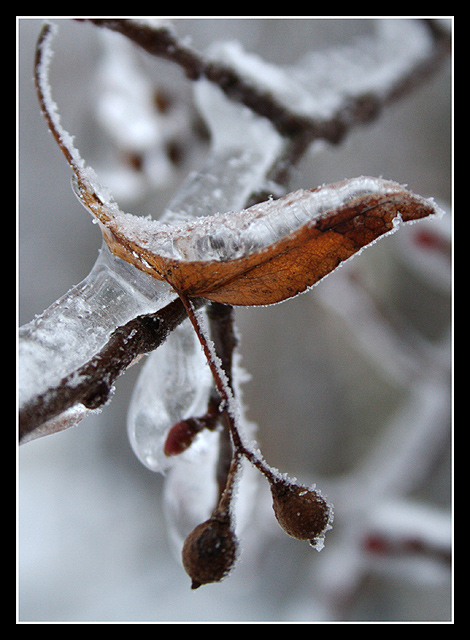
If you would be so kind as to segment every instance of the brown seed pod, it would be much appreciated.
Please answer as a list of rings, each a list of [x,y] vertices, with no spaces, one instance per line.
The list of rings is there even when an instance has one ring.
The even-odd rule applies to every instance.
[[[183,546],[182,555],[183,565],[192,581],[191,588],[195,589],[204,584],[218,582],[228,575],[236,559],[238,543],[230,525],[230,518],[214,514],[210,519],[197,526],[187,537]]]
[[[271,491],[273,499],[273,509],[279,524],[287,534],[297,539],[310,541],[314,545],[329,527],[332,519],[332,511],[325,499],[317,492],[304,486],[281,480],[271,481]]]

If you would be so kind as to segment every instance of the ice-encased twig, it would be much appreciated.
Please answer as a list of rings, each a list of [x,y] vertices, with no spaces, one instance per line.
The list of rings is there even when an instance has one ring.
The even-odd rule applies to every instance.
[[[171,202],[160,219],[165,222],[174,224],[188,219],[243,209],[252,193],[266,186],[266,176],[282,151],[285,143],[267,120],[254,114],[246,108],[227,99],[219,89],[207,81],[201,80],[194,84],[196,104],[209,129],[211,142],[210,152],[201,170],[189,176]],[[276,185],[268,185],[273,189]]]
[[[104,245],[95,264],[87,277],[34,319],[19,329],[19,405],[20,411],[37,397],[55,393],[62,380],[92,358],[106,344],[114,330],[139,315],[152,313],[170,302],[175,297],[168,285],[155,280],[126,263],[114,257]]]

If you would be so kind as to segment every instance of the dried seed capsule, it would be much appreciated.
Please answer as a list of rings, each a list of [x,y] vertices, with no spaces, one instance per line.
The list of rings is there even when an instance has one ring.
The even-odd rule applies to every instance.
[[[192,581],[191,588],[195,589],[202,585],[222,580],[230,571],[235,561],[237,552],[237,541],[230,525],[229,517],[213,516],[210,519],[197,526],[188,536],[185,541],[182,552],[183,565]]]
[[[295,484],[287,481],[280,480],[271,482],[271,491],[273,499],[273,507],[275,515],[281,527],[288,535],[301,540],[307,540],[319,549],[319,540],[323,540],[323,535],[330,526],[332,519],[332,510],[324,498],[317,492],[304,486]]]

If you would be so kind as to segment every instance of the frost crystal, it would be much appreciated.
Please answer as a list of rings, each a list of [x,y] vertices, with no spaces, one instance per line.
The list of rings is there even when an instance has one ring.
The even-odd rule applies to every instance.
[[[73,137],[62,127],[58,107],[53,98],[49,81],[49,68],[53,55],[50,44],[57,31],[57,26],[53,23],[49,25],[49,30],[38,45],[42,55],[37,66],[37,76],[41,89],[45,105],[55,128],[58,133],[61,140],[66,148],[70,150],[71,157],[74,164],[78,167],[83,168],[85,164],[78,151],[74,146],[73,141]]]

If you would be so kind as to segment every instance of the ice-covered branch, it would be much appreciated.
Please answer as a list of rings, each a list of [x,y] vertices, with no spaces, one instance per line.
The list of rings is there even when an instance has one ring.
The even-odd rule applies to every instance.
[[[223,578],[235,560],[235,544],[226,546],[228,533],[233,544],[253,511],[253,482],[240,467],[248,461],[269,480],[275,516],[284,531],[321,549],[333,518],[332,506],[314,486],[302,485],[267,465],[252,438],[254,428],[246,419],[238,390],[242,373],[236,360],[232,305],[269,305],[304,292],[362,249],[401,226],[440,212],[433,200],[416,196],[400,185],[378,178],[361,177],[283,195],[292,168],[315,138],[336,143],[356,125],[370,120],[434,69],[449,44],[447,35],[437,22],[412,20],[380,22],[376,35],[347,47],[309,55],[290,67],[280,68],[247,53],[237,44],[221,43],[200,54],[189,47],[165,23],[133,20],[93,20],[97,24],[119,32],[149,52],[179,64],[193,82],[195,104],[210,132],[210,148],[203,167],[188,177],[162,214],[146,220],[122,212],[75,149],[73,137],[62,127],[48,79],[51,29],[42,31],[35,68],[38,93],[44,115],[73,172],[76,194],[99,224],[106,242],[88,277],[20,331],[20,437],[23,442],[67,428],[109,401],[116,378],[143,355],[152,353],[140,373],[128,414],[128,432],[135,454],[149,469],[168,471],[165,490],[168,525],[183,553],[183,562],[195,586]],[[442,448],[449,414],[446,362],[425,341],[410,345],[381,316],[372,299],[345,279],[336,314],[361,346],[361,353],[373,358],[387,350],[385,372],[396,383],[410,389],[369,453],[336,488],[341,552],[349,545],[357,562],[356,571],[345,564],[343,573],[330,566],[322,580],[326,590],[354,581],[370,555],[383,543],[391,554],[420,549],[448,558],[448,521],[440,513],[426,522],[427,513],[417,513],[408,496],[424,485],[437,452]],[[221,566],[209,567],[218,553]],[[123,83],[132,93],[130,74]],[[126,125],[110,122],[111,130]],[[435,526],[443,535],[432,535]]]
[[[60,430],[61,420],[58,420],[55,427],[52,421],[66,411],[80,404],[86,409],[94,410],[104,405],[112,395],[114,382],[139,356],[149,353],[161,345],[170,333],[185,319],[186,315],[181,303],[178,299],[171,302],[155,313],[138,316],[113,331],[105,345],[82,365],[72,370],[55,384],[51,382],[43,393],[39,393],[39,384],[36,388],[36,394],[23,404],[20,411],[20,439],[22,444],[40,434],[30,436],[34,430],[49,421],[49,428],[39,434],[53,433],[55,429]],[[39,350],[37,332],[30,344],[24,330],[20,334],[21,353],[25,367],[28,359],[24,353],[29,347],[33,350]],[[78,421],[84,417],[83,411],[79,411],[76,415]],[[195,300],[194,305],[202,306],[203,300]],[[32,353],[29,364],[35,359]],[[57,317],[53,317],[52,322],[57,321]]]
[[[449,33],[434,21],[398,20],[378,21],[377,34],[352,46],[309,55],[292,67],[281,68],[265,62],[257,56],[245,52],[238,43],[218,43],[205,55],[198,52],[179,38],[173,28],[164,23],[152,24],[137,20],[91,19],[95,25],[120,32],[152,55],[165,58],[181,66],[190,79],[204,77],[218,86],[231,98],[246,105],[255,112],[269,119],[282,135],[290,137],[306,136],[309,140],[322,139],[332,143],[339,143],[351,127],[374,119],[385,105],[401,96],[432,73],[450,48]]]

